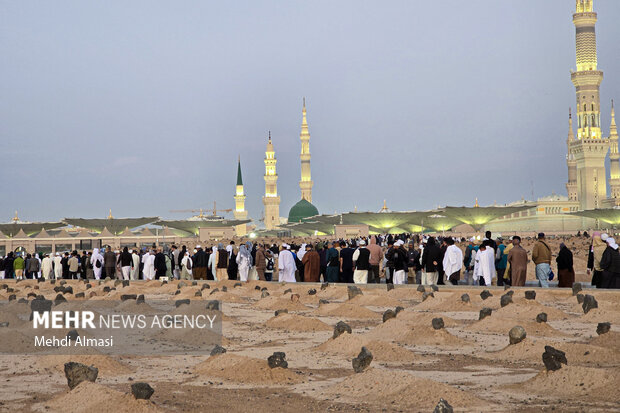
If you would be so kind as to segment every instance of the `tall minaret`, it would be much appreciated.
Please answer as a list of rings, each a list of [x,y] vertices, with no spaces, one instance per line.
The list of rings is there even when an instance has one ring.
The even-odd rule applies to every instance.
[[[612,99],[611,120],[609,141],[610,143],[610,197],[616,199],[615,203],[616,205],[620,204],[620,155],[618,149],[618,132],[615,117],[615,112],[614,103]]]
[[[568,181],[566,185],[568,197],[568,200],[573,201],[578,201],[577,186],[577,165],[575,159],[574,154],[570,153],[570,145],[575,139],[573,128],[572,114],[569,108],[569,130],[567,140],[568,153],[567,155]]]
[[[242,179],[242,175],[240,163],[240,157],[239,155],[238,163],[237,178],[236,185],[236,189],[234,198],[235,202],[235,209],[233,213],[235,218],[240,220],[247,219],[248,213],[245,209],[245,201],[246,197],[244,193],[244,188]]]
[[[603,77],[603,72],[597,69],[597,57],[595,27],[597,15],[593,10],[593,0],[576,0],[576,11],[573,15],[573,22],[576,28],[576,55],[577,71],[571,74],[572,81],[576,89],[578,130],[577,139],[569,144],[569,155],[573,156],[576,163],[577,181],[577,192],[581,210],[600,208],[602,203],[607,197],[605,160],[609,147],[609,140],[602,138],[600,124],[600,103],[599,90]]]
[[[265,194],[263,198],[264,210],[264,223],[267,230],[271,230],[279,226],[280,221],[279,216],[279,210],[280,198],[277,193],[277,182],[278,176],[276,172],[276,165],[277,161],[271,139],[271,135],[269,131],[269,137],[265,154],[265,173],[264,177],[265,183]]]
[[[300,137],[301,143],[301,151],[300,155],[301,165],[301,179],[299,183],[301,191],[301,198],[306,200],[312,204],[312,192],[313,182],[311,179],[311,168],[310,164],[311,156],[309,146],[310,137],[306,115],[306,111],[305,98],[303,98],[302,121]]]

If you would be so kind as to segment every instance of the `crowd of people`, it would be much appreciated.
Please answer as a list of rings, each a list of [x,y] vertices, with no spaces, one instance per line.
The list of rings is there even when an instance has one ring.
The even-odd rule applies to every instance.
[[[155,246],[151,248],[114,250],[110,247],[89,251],[26,255],[11,252],[0,260],[0,278],[89,279],[113,278],[128,280],[178,279],[193,280],[258,280],[288,282],[320,282],[365,284],[369,283],[414,284],[430,285],[434,284],[501,285],[525,286],[529,259],[535,264],[535,275],[540,287],[546,288],[555,276],[551,265],[554,254],[543,233],[539,233],[531,254],[522,247],[520,236],[514,236],[507,240],[500,238],[493,239],[491,232],[487,231],[483,240],[408,234],[364,237],[357,239],[310,243],[271,245],[248,241],[237,246],[233,240],[227,245],[219,243],[207,249],[198,244],[191,250],[173,245],[169,249]],[[592,284],[598,288],[620,288],[620,252],[614,239],[606,234],[594,232],[589,253],[588,274],[592,273]],[[555,258],[559,287],[571,287],[575,280],[572,251],[562,242]]]

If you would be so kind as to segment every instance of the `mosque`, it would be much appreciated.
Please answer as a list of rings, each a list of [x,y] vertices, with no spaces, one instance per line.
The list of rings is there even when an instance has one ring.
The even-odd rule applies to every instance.
[[[615,222],[616,208],[620,207],[620,154],[618,148],[618,137],[613,99],[611,105],[611,123],[608,137],[604,136],[601,121],[600,87],[604,73],[598,69],[595,25],[597,21],[597,14],[594,10],[594,0],[576,0],[576,8],[572,18],[576,29],[576,71],[571,72],[571,79],[576,91],[576,108],[575,119],[569,109],[566,164],[568,171],[567,196],[554,194],[531,201],[520,200],[505,206],[515,208],[511,214],[502,216],[487,222],[485,228],[496,232],[521,231],[575,232]],[[269,137],[265,159],[265,194],[263,201],[265,212],[265,226],[267,230],[277,229],[278,225],[299,228],[297,224],[319,215],[317,208],[312,203],[312,185],[310,166],[309,134],[304,100],[302,112],[301,141],[301,178],[300,182],[301,200],[289,210],[288,221],[279,218],[279,208],[280,198],[277,193],[276,159],[272,142]],[[608,157],[610,164],[609,180],[605,164]],[[576,123],[577,133],[573,131]]]
[[[301,145],[300,159],[301,163],[301,178],[299,182],[301,193],[301,199],[289,210],[288,218],[281,218],[280,213],[280,199],[277,189],[277,183],[278,177],[276,169],[277,160],[273,143],[269,132],[264,161],[265,167],[264,179],[265,183],[265,193],[262,199],[264,207],[264,223],[266,231],[275,231],[282,225],[290,223],[299,223],[308,218],[319,215],[319,211],[312,203],[312,194],[313,182],[311,176],[310,136],[307,119],[306,103],[304,97],[302,109],[302,120],[300,137]],[[245,208],[245,198],[241,172],[240,161],[238,166],[236,192],[234,197],[235,203],[234,217],[239,220],[246,220],[248,214]],[[237,235],[242,236],[247,232],[242,228],[237,228]]]

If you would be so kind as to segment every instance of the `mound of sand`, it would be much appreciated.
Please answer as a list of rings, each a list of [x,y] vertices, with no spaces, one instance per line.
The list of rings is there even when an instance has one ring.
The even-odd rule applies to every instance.
[[[380,319],[380,314],[374,312],[364,307],[348,303],[339,304],[341,303],[329,303],[318,307],[313,313],[320,316],[330,316],[356,319],[364,319],[375,318]]]
[[[527,338],[523,341],[514,345],[508,345],[504,348],[496,352],[481,353],[479,356],[483,358],[494,359],[499,359],[507,361],[524,361],[543,365],[542,360],[545,345],[549,345],[566,353],[568,365],[584,365],[586,366],[595,364],[612,365],[620,365],[620,360],[618,352],[611,349],[588,344],[578,343],[556,343],[538,339],[531,339]]]
[[[581,313],[580,318],[580,321],[597,323],[600,322],[610,322],[615,325],[620,324],[620,311],[606,310],[599,302],[599,308],[591,309],[587,314],[583,314],[583,310],[580,304],[577,310]]]
[[[452,299],[434,299],[430,298],[419,304],[415,306],[416,310],[429,310],[443,312],[460,312],[469,311],[476,312],[480,310],[481,306],[470,302],[466,303],[462,301],[459,294],[458,298]]]
[[[43,368],[48,369],[64,374],[64,364],[71,361],[79,362],[86,365],[93,366],[99,369],[99,378],[103,375],[108,376],[121,375],[130,373],[135,370],[128,365],[113,358],[113,357],[105,355],[48,355],[37,357],[36,364]]]
[[[443,319],[445,327],[455,327],[459,325],[459,322],[458,322],[452,318],[436,314],[414,311],[405,310],[398,314],[396,320],[402,321],[407,323],[410,325],[431,325],[433,318],[441,317]],[[388,326],[395,319],[393,319],[383,324]]]
[[[491,317],[487,317],[466,327],[465,330],[474,332],[483,333],[491,332],[496,333],[508,334],[511,328],[516,325],[520,325],[525,329],[528,336],[539,336],[543,337],[552,336],[566,336],[566,334],[555,329],[546,323],[540,323],[530,320],[519,320],[518,322],[513,319],[492,315]]]
[[[123,393],[102,385],[86,381],[84,381],[72,390],[57,396],[42,404],[46,410],[73,413],[141,413],[162,412],[152,402],[145,400],[137,400],[129,393]],[[126,386],[130,389],[129,385]]]
[[[294,314],[287,314],[285,313],[267,320],[265,324],[267,326],[265,327],[298,331],[323,331],[332,330],[332,327],[317,319]]]
[[[461,348],[473,345],[473,343],[455,336],[444,329],[438,330],[433,329],[431,326],[414,326],[411,330],[401,333],[396,337],[396,341],[408,345],[441,345],[447,347],[457,347]]]
[[[416,354],[396,344],[377,340],[372,340],[362,335],[345,333],[339,336],[335,339],[331,338],[324,343],[314,348],[315,350],[327,353],[341,355],[352,358],[358,355],[362,346],[367,347],[373,355],[373,359],[382,362],[411,362],[421,360]]]
[[[396,405],[401,408],[406,408],[412,411],[432,411],[440,398],[446,399],[456,409],[461,410],[466,409],[470,410],[475,407],[489,404],[472,395],[445,384],[426,379],[418,378],[406,372],[394,370],[387,370],[371,368],[361,373],[352,375],[327,390],[326,394],[348,401],[357,403],[361,401],[382,407]]]
[[[201,375],[211,376],[240,383],[261,385],[286,384],[293,384],[303,382],[304,378],[290,369],[278,368],[271,369],[268,365],[267,360],[263,360],[227,353],[213,356],[207,360],[198,364],[194,367],[194,371]]]
[[[41,351],[34,344],[34,338],[36,330],[33,329],[27,330],[31,335],[27,335],[19,331],[8,328],[0,328],[0,343],[2,343],[2,351],[10,353],[12,352],[17,354],[26,353],[36,354],[36,353]]]
[[[534,377],[518,385],[518,387],[527,391],[544,396],[551,396],[563,398],[571,398],[582,399],[584,394],[595,393],[598,400],[617,403],[618,399],[618,388],[620,388],[620,369],[607,369],[607,370],[584,367],[573,366],[569,365],[564,365],[558,371],[548,371],[544,369]]]
[[[417,301],[421,300],[422,293],[417,291],[415,288],[395,287],[394,289],[389,291],[386,293],[389,297],[400,300],[415,300]]]
[[[433,329],[430,322],[417,325],[397,318],[391,319],[386,322],[381,324],[364,334],[365,337],[384,341],[392,341],[407,345],[443,345],[449,347],[453,347],[468,346],[473,344],[453,335],[444,329],[438,330]],[[450,319],[446,318],[447,322],[451,322]]]
[[[320,288],[317,288],[317,296],[320,298],[329,300],[344,301],[348,300],[348,293],[345,289],[341,288],[334,288],[333,286],[329,286],[325,289],[320,291]]]
[[[590,341],[590,344],[601,347],[608,348],[617,352],[618,354],[620,351],[620,332],[611,331],[607,333],[600,336],[597,336]]]
[[[548,316],[549,321],[568,319],[570,316],[561,310],[556,308],[544,305],[532,300],[527,300],[519,298],[513,298],[514,302],[502,308],[493,311],[492,317],[497,316],[505,318],[524,320],[535,320],[537,315],[542,312],[545,312]]]
[[[400,301],[391,297],[382,295],[359,295],[348,301],[348,303],[363,306],[389,307],[395,307],[403,305]]]
[[[254,305],[255,308],[267,310],[271,310],[286,309],[290,311],[300,311],[309,310],[309,307],[300,302],[292,302],[289,297],[285,298],[274,296],[269,296],[258,300]]]
[[[208,300],[219,300],[223,302],[234,303],[247,303],[248,299],[232,293],[228,292],[219,291],[211,295],[209,294],[208,290],[203,290],[203,299]],[[198,297],[193,297],[196,298]]]

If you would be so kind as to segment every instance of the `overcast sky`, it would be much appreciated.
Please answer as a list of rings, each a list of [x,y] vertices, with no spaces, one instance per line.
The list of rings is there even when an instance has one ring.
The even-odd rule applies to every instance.
[[[180,220],[189,214],[173,214],[168,210],[219,206],[232,209],[237,158],[240,154],[250,216],[259,220],[262,212],[264,152],[269,129],[276,149],[282,217],[299,198],[301,98],[306,96],[312,152],[313,202],[322,213],[380,209],[384,198],[392,210],[430,209],[440,205],[463,205],[502,203],[527,198],[535,197],[565,192],[567,115],[576,98],[569,71],[576,67],[572,0],[427,0],[197,1],[0,1],[0,120],[2,195],[0,199],[0,221],[8,221],[17,209],[22,219],[34,221],[75,217],[106,217],[110,207],[116,217],[156,215]],[[604,131],[608,135],[612,97],[620,103],[620,3],[616,0],[596,0],[599,68],[606,74],[601,89]]]

